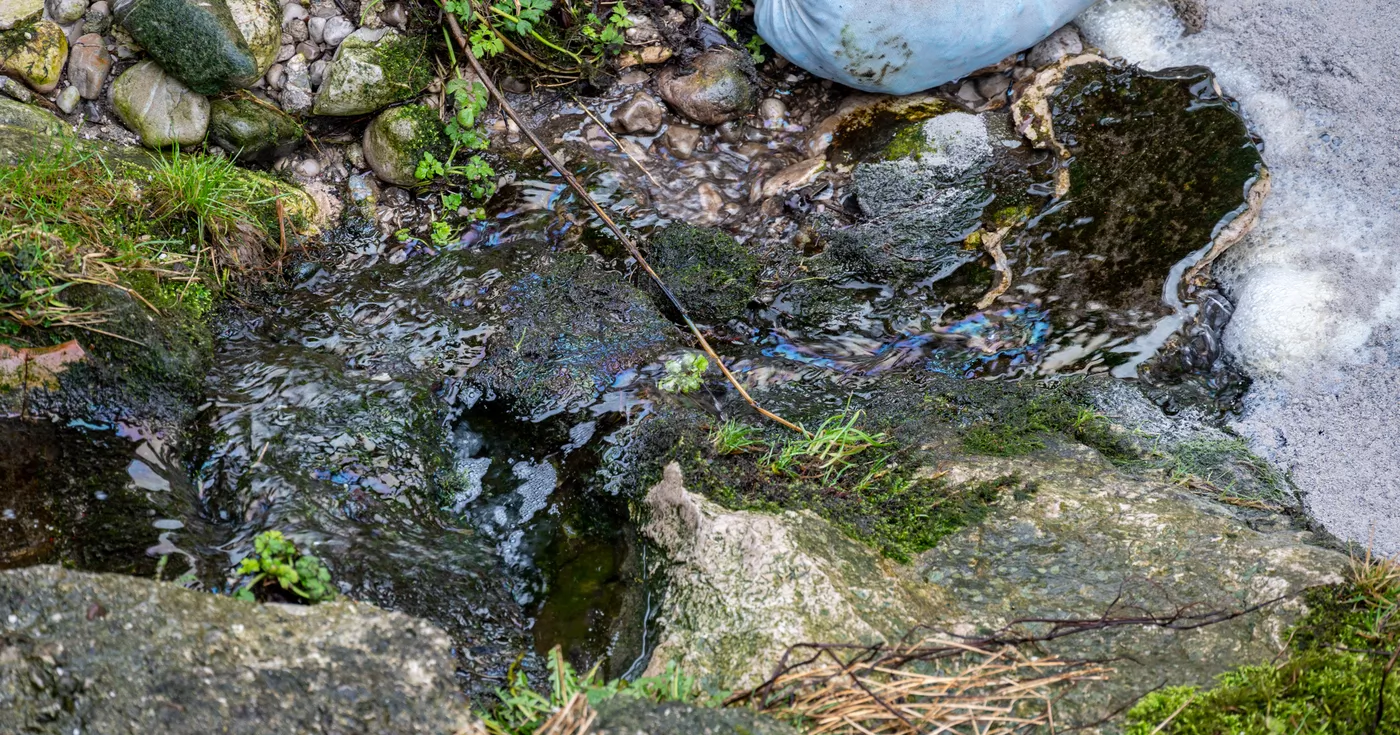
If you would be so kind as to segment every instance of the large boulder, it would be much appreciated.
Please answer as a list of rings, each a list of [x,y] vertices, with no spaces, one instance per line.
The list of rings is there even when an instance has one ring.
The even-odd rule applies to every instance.
[[[68,41],[63,29],[51,21],[43,20],[20,26],[11,30],[0,32],[0,74],[15,76],[39,93],[52,92],[58,85],[68,54]]]
[[[203,142],[210,119],[210,105],[205,97],[191,90],[152,61],[144,61],[126,70],[111,85],[109,93],[111,105],[126,126],[139,135],[143,144],[151,148],[162,148],[174,145],[192,146]]]
[[[9,128],[21,133],[39,133],[47,135],[62,135],[67,129],[66,123],[48,111],[4,97],[0,97],[0,128]]]
[[[351,602],[333,602],[312,607],[254,604],[134,577],[80,573],[50,566],[0,572],[0,730],[39,733],[265,733],[270,732],[421,733],[480,732],[456,686],[450,640],[440,629],[414,618]]]
[[[253,74],[235,80],[239,86],[251,86],[259,80],[275,62],[281,46],[281,9],[276,0],[226,0],[229,11],[255,61],[255,70]]]
[[[361,27],[344,39],[338,47],[315,99],[313,111],[316,115],[349,116],[372,113],[392,104],[411,98],[428,86],[432,79],[431,63],[427,55],[424,39],[407,37],[390,28],[370,29]]]
[[[380,179],[391,184],[406,186],[417,183],[416,169],[424,154],[430,152],[440,159],[446,158],[448,144],[438,112],[424,105],[411,104],[389,109],[380,114],[365,130],[362,144],[366,161]]]
[[[928,89],[996,63],[1037,43],[1087,9],[1095,0],[1030,0],[1026,2],[966,2],[962,0],[907,0],[903,2],[857,3],[846,0],[757,0],[754,17],[762,38],[786,59],[821,77],[866,91],[905,94]]]
[[[1067,658],[1111,659],[1116,672],[1104,681],[1080,685],[1066,702],[1064,712],[1088,722],[1109,714],[1165,680],[1200,684],[1242,663],[1270,661],[1286,638],[1287,629],[1306,609],[1294,593],[1311,586],[1338,582],[1347,558],[1312,544],[1312,534],[1294,529],[1285,517],[1224,505],[1170,484],[1125,476],[1085,446],[1065,445],[1016,460],[968,457],[920,470],[955,487],[1014,477],[1021,490],[1003,495],[986,519],[948,537],[906,566],[895,565],[810,512],[774,514],[727,510],[683,490],[679,468],[672,466],[645,499],[650,518],[643,530],[671,560],[668,595],[659,616],[662,632],[650,670],[659,672],[673,659],[710,686],[741,688],[763,682],[788,646],[804,642],[861,643],[895,640],[921,624],[976,637],[1028,618],[1165,617],[1221,611],[1240,615],[1186,630],[1142,624],[1116,627],[1042,643],[1044,652]]]
[[[205,95],[216,94],[240,83],[258,77],[259,63],[225,0],[117,0],[111,5],[115,20],[173,77],[195,92]]]

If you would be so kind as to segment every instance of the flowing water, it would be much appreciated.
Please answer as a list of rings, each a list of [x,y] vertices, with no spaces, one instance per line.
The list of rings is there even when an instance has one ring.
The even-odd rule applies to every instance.
[[[633,265],[557,178],[535,169],[520,137],[502,125],[497,133],[527,162],[491,205],[491,215],[446,247],[392,237],[370,225],[349,225],[333,233],[324,250],[219,320],[218,348],[197,427],[177,447],[162,434],[135,426],[67,426],[0,420],[0,478],[22,489],[0,522],[18,541],[0,546],[4,566],[62,561],[82,568],[157,575],[218,592],[261,529],[279,528],[328,561],[343,594],[434,620],[454,635],[467,687],[493,687],[516,661],[560,645],[582,667],[604,658],[611,675],[631,670],[646,656],[648,614],[659,591],[632,521],[628,495],[646,469],[637,466],[664,363],[690,342],[629,279]],[[789,111],[761,127],[707,130],[693,155],[679,156],[665,136],[612,139],[597,121],[636,90],[625,82],[599,98],[547,97],[533,102],[534,122],[582,172],[596,198],[643,236],[678,221],[722,228],[739,237],[764,265],[759,292],[738,320],[712,326],[713,340],[752,387],[810,386],[801,400],[836,407],[860,381],[883,372],[929,370],[972,379],[1008,379],[1110,371],[1126,376],[1171,357],[1173,381],[1194,372],[1225,405],[1240,387],[1238,375],[1212,373],[1216,335],[1229,316],[1228,303],[1206,289],[1186,288],[1182,273],[1208,248],[1214,225],[1240,212],[1213,200],[1184,207],[1202,221],[1189,237],[1168,233],[1146,208],[1127,220],[1112,216],[1116,190],[1082,191],[1068,204],[1056,202],[1050,157],[1015,140],[1007,113],[894,119],[878,140],[837,137],[834,171],[772,199],[753,192],[812,156],[812,135],[838,101],[830,87],[793,75],[768,78]],[[976,151],[940,170],[960,197],[881,210],[869,195],[886,163],[871,157],[911,125],[924,136],[972,129]],[[1159,101],[1195,120],[1237,120],[1200,71],[1139,79],[1116,76],[1086,84],[1085,98],[1134,107],[1083,118],[1133,131],[1133,110]],[[991,211],[1011,206],[1032,222],[1006,251],[1017,277],[1011,294],[988,307],[976,305],[996,279],[986,260],[961,245]],[[919,232],[893,267],[864,253],[847,259],[841,246],[903,223]],[[1216,143],[1244,156],[1223,185],[1236,200],[1253,175],[1253,141],[1239,131],[1195,141],[1185,129],[1172,132],[1178,146]],[[1071,143],[1083,137],[1080,161],[1099,162],[1116,182],[1130,175],[1123,150],[1100,147],[1070,119],[1061,131]],[[392,192],[394,224],[422,222],[436,202]],[[1188,180],[1161,180],[1156,193],[1204,189]],[[1151,240],[1156,250],[1116,251],[1110,245]],[[1184,324],[1196,331],[1174,344],[1164,338]]]

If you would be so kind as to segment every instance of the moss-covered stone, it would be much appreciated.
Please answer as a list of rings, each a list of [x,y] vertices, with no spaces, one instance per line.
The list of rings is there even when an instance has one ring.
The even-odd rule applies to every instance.
[[[113,4],[114,18],[168,73],[199,94],[212,95],[236,85],[241,81],[258,77],[258,61],[248,46],[225,0],[119,0]]]
[[[446,160],[450,147],[437,112],[425,105],[411,104],[384,110],[364,131],[363,148],[367,162],[379,178],[391,184],[406,186],[417,183],[416,170],[425,153],[431,153],[439,160]]]
[[[725,46],[714,46],[692,60],[686,67],[667,67],[657,76],[657,89],[665,101],[679,112],[694,121],[705,125],[720,125],[749,112],[758,104],[759,91],[752,59],[743,50]]]
[[[0,96],[0,127],[10,128],[12,133],[26,132],[39,134],[45,136],[59,136],[67,133],[68,127],[60,118],[45,110]],[[7,158],[4,151],[0,151],[0,159]]]
[[[652,235],[647,244],[648,260],[672,292],[694,318],[703,323],[720,324],[741,316],[757,290],[760,267],[757,258],[731,236],[720,231],[678,222]],[[648,282],[648,289],[652,292],[659,308],[665,311],[673,308],[656,287]]]
[[[599,716],[589,731],[598,735],[797,735],[798,731],[791,726],[747,710],[697,707],[677,702],[654,703],[644,699],[624,696],[612,698],[599,703],[595,708]]]
[[[314,101],[313,112],[318,115],[349,116],[372,113],[392,104],[411,98],[428,86],[433,76],[426,49],[426,39],[405,36],[390,28],[374,30],[362,27],[346,38],[337,49]]]
[[[232,18],[249,49],[255,62],[255,70],[252,75],[234,80],[237,85],[246,87],[255,84],[275,62],[281,43],[281,28],[282,14],[278,0],[225,0]]]
[[[43,565],[0,574],[0,720],[23,732],[70,733],[75,729],[102,732],[234,733],[303,732],[329,728],[337,731],[415,733],[480,732],[458,692],[448,637],[439,628],[404,615],[346,601],[303,607],[254,604],[134,577],[86,574]]]
[[[304,133],[302,126],[289,116],[268,104],[242,97],[215,100],[210,105],[210,120],[208,136],[211,141],[243,160],[254,160],[274,158],[286,155],[299,143]]]
[[[58,85],[68,54],[68,41],[63,29],[51,21],[41,20],[19,26],[9,31],[0,31],[0,73],[18,77],[37,92],[46,93],[53,91]]]

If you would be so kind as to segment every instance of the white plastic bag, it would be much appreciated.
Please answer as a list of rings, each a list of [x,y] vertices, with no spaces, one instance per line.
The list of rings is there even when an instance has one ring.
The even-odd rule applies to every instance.
[[[785,58],[812,73],[866,91],[905,94],[933,87],[994,63],[1039,42],[1093,4],[1096,0],[756,0],[756,22],[762,38]]]

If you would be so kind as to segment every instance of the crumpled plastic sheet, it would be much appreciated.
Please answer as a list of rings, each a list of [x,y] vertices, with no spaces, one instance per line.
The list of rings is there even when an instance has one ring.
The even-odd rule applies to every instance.
[[[897,94],[917,92],[951,81],[1038,43],[1093,4],[1096,0],[756,0],[755,17],[760,35],[778,53],[809,72],[861,90]]]

